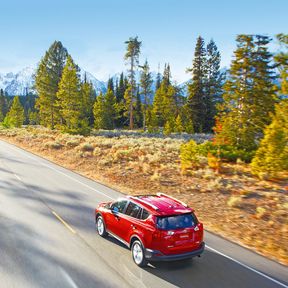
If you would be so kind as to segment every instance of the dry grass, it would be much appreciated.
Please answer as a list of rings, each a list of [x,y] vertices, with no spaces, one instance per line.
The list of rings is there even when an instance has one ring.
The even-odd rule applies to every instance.
[[[0,138],[4,139],[28,150],[45,157],[57,163],[91,178],[100,181],[125,193],[135,194],[152,193],[160,191],[174,196],[189,203],[196,210],[197,214],[207,229],[219,234],[249,248],[287,265],[288,259],[288,187],[287,178],[270,181],[259,181],[251,175],[249,166],[243,163],[231,164],[222,164],[221,175],[210,168],[215,164],[212,160],[200,169],[189,171],[189,173],[182,173],[180,166],[179,155],[180,144],[188,140],[182,139],[144,137],[140,134],[114,135],[110,133],[91,137],[73,136],[42,128],[29,128],[23,129],[0,130]]]

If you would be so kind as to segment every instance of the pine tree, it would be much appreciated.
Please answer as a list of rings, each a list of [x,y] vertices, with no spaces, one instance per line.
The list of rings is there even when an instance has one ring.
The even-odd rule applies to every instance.
[[[118,78],[116,78],[115,85],[115,89],[114,94],[116,98],[117,104],[118,102],[119,88],[119,83]]]
[[[158,63],[158,71],[156,77],[156,81],[155,88],[156,90],[160,88],[161,80],[162,82],[160,71],[160,66]]]
[[[176,91],[174,86],[173,85],[169,85],[167,88],[166,92],[163,96],[163,116],[165,124],[169,119],[170,123],[170,124],[175,120],[177,113],[176,96]],[[171,120],[172,118],[173,120],[173,121]]]
[[[91,82],[87,82],[86,77],[81,85],[80,90],[82,101],[82,106],[81,110],[83,113],[82,118],[84,118],[88,119],[89,126],[90,125],[92,125],[93,121],[93,113],[92,108],[93,110],[93,104],[95,97],[95,91]]]
[[[169,126],[168,130],[173,128],[171,127],[175,125],[171,123],[175,120],[178,110],[177,105],[177,91],[175,87],[171,83],[171,75],[170,66],[165,64],[164,72],[162,81],[159,88],[156,90],[153,103],[153,114],[155,118],[158,127],[162,127]],[[169,121],[169,124],[166,123]],[[170,119],[174,119],[173,121]]]
[[[35,106],[36,96],[30,93],[29,93],[25,96],[20,98],[20,101],[22,98],[22,100],[21,104],[23,105],[25,118],[24,123],[25,124],[29,124],[29,115],[31,111],[35,112]]]
[[[229,143],[235,147],[247,150],[252,150],[256,148],[256,144],[257,138],[261,137],[264,127],[271,122],[270,113],[274,111],[274,106],[276,99],[274,82],[274,67],[271,63],[271,59],[272,55],[268,52],[267,46],[270,41],[269,37],[258,35],[239,35],[237,38],[237,48],[235,52],[235,58],[232,62],[230,70],[230,79],[225,83],[224,88],[223,103],[220,108],[221,115],[220,120],[222,127],[222,131],[218,136],[227,138]]]
[[[117,105],[114,107],[116,108],[118,117],[117,118],[115,121],[115,125],[118,127],[123,127],[127,121],[128,121],[126,116],[125,115],[126,108],[124,96],[127,88],[128,82],[122,71],[122,74],[121,72],[120,77],[118,85],[118,89],[116,89],[116,99]]]
[[[7,99],[4,95],[4,93],[3,89],[0,89],[0,121],[1,123],[4,119],[8,111],[8,103]]]
[[[194,126],[191,118],[190,115],[189,107],[185,104],[181,109],[180,111],[181,115],[181,119],[183,124],[183,128],[185,132],[189,134],[193,134],[194,132]]]
[[[148,132],[150,133],[154,133],[159,132],[159,128],[156,116],[152,108],[153,107],[149,107],[146,114],[147,124]]]
[[[135,104],[135,99],[132,99],[131,101],[131,91],[132,89],[130,85],[129,84],[125,91],[124,98],[124,116],[126,120],[124,123],[124,124],[129,123],[129,126],[131,121],[130,116],[130,109],[134,110]],[[132,113],[133,117],[135,116]],[[131,107],[132,105],[132,109]],[[130,129],[130,126],[129,127]]]
[[[138,37],[133,38],[131,36],[128,41],[124,43],[127,44],[126,53],[124,58],[127,60],[130,66],[128,70],[129,74],[130,86],[130,93],[129,98],[130,96],[129,105],[129,111],[128,109],[129,115],[129,128],[133,130],[133,109],[134,105],[133,105],[135,97],[135,90],[136,86],[135,75],[135,68],[139,63],[139,59],[141,43],[142,42],[138,41]]]
[[[152,76],[151,75],[150,68],[148,64],[148,63],[147,59],[142,67],[141,66],[142,69],[140,77],[141,93],[144,97],[143,110],[143,126],[144,132],[146,129],[146,116],[148,107],[151,105],[151,98],[152,90],[151,86],[153,82]]]
[[[154,119],[154,124],[155,124],[159,127],[163,127],[165,122],[163,112],[163,106],[164,96],[166,93],[166,88],[163,82],[160,85],[160,86],[156,91],[154,96],[153,107],[152,111]]]
[[[204,131],[205,127],[205,120],[206,116],[205,114],[206,110],[205,105],[205,88],[206,66],[206,53],[204,40],[200,35],[197,40],[194,56],[193,67],[187,71],[192,72],[192,80],[190,84],[188,84],[188,95],[187,104],[189,116],[192,122],[196,133]]]
[[[116,102],[116,98],[112,90],[109,89],[105,95],[104,100],[104,105],[105,121],[105,129],[114,129],[115,125],[115,120],[117,117],[117,112],[115,108]]]
[[[120,77],[117,91],[116,92],[116,97],[117,103],[119,103],[124,100],[124,96],[126,88],[125,85],[124,80],[124,76],[123,71],[120,75]]]
[[[275,56],[275,60],[280,73],[281,81],[281,90],[282,94],[287,96],[288,94],[288,34],[279,34],[276,36],[281,46],[281,47],[285,50],[280,52]]]
[[[160,82],[164,82],[164,83],[167,88],[170,84],[171,86],[171,73],[170,66],[169,62],[168,64],[165,63],[164,67],[164,71],[162,81]]]
[[[8,126],[13,127],[21,127],[23,124],[25,118],[24,115],[24,110],[22,105],[20,102],[19,96],[15,96],[13,100],[12,105],[10,109],[5,118],[4,122],[9,124],[8,125]]]
[[[47,127],[54,129],[55,125],[60,122],[59,113],[59,107],[56,105],[57,99],[58,86],[62,75],[62,73],[68,54],[67,50],[63,46],[60,41],[55,41],[50,47],[40,62],[36,73],[35,80],[35,86],[38,96],[37,103],[37,108],[39,109],[39,113],[41,124]]]
[[[172,117],[170,117],[165,123],[163,133],[165,135],[169,135],[173,132],[175,128],[175,124],[174,120],[176,120]]]
[[[113,78],[109,78],[107,84],[107,92],[109,90],[113,92],[114,94],[115,92],[114,87],[114,83]]]
[[[105,116],[106,118],[105,112],[105,108],[104,97],[102,93],[102,91],[99,96],[96,97],[96,100],[93,107],[94,123],[95,130],[96,129],[105,129],[105,120],[106,122]]]
[[[176,119],[175,122],[175,132],[180,133],[184,131],[184,130],[181,117],[180,114],[179,114]]]
[[[112,90],[109,89],[105,95],[104,96],[101,92],[100,94],[96,99],[93,109],[94,119],[94,127],[97,129],[113,129],[115,126],[115,121],[117,117],[116,102],[116,98]]]
[[[264,137],[262,140],[254,158],[251,164],[252,172],[257,175],[261,178],[264,176],[272,177],[277,176],[278,173],[285,170],[288,170],[288,100],[283,100],[280,104],[276,105],[276,110],[272,120],[271,124],[266,127],[264,131]]]
[[[30,121],[28,121],[30,125],[38,125],[40,123],[39,114],[37,111],[30,111],[28,115],[28,120]]]
[[[62,76],[59,85],[59,90],[57,93],[57,103],[62,121],[62,123],[58,125],[61,130],[73,134],[88,134],[89,128],[88,118],[85,114],[86,107],[83,105],[83,101],[82,94],[80,90],[80,78],[78,74],[78,69],[73,60],[71,56],[69,55],[65,66],[63,70]]]
[[[213,127],[215,123],[216,107],[217,104],[222,102],[222,96],[223,92],[222,88],[224,79],[224,75],[220,71],[220,65],[221,57],[216,45],[214,41],[212,40],[208,43],[206,51],[207,51],[206,70],[205,97],[205,121],[203,129],[204,132],[211,132]]]
[[[141,98],[140,94],[139,87],[137,88],[136,99],[135,110],[134,117],[134,121],[138,128],[142,127],[143,123],[143,117],[144,117],[142,109],[142,105]]]

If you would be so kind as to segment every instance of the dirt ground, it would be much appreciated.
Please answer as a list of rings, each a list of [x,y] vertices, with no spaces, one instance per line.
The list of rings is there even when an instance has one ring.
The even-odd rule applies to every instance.
[[[180,166],[179,152],[180,146],[186,140],[166,138],[165,139],[141,136],[126,135],[114,137],[109,136],[73,136],[46,129],[29,127],[25,129],[18,129],[0,130],[0,138],[48,159],[67,168],[98,181],[127,194],[148,194],[162,192],[172,195],[189,204],[195,210],[198,217],[207,230],[215,233],[288,266],[288,175],[284,173],[282,178],[266,181],[255,178],[250,172],[249,165],[243,163],[233,164],[222,164],[221,174],[216,172],[207,166],[201,169],[187,171],[183,173]]]

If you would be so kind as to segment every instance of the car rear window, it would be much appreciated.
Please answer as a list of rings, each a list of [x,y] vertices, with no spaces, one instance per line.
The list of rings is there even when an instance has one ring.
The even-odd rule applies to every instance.
[[[185,228],[192,227],[196,225],[197,224],[197,220],[196,216],[192,213],[190,214],[185,214],[172,216],[164,217],[157,217],[157,222],[156,220],[157,228],[158,228],[162,230],[171,230]]]

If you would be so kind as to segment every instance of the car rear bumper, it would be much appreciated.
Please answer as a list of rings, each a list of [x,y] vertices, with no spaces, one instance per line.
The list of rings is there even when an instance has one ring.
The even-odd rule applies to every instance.
[[[186,259],[194,257],[199,256],[204,252],[205,247],[205,243],[203,241],[199,249],[191,251],[191,252],[179,254],[167,255],[164,254],[159,251],[155,250],[146,249],[145,252],[145,256],[148,261],[173,261]]]

